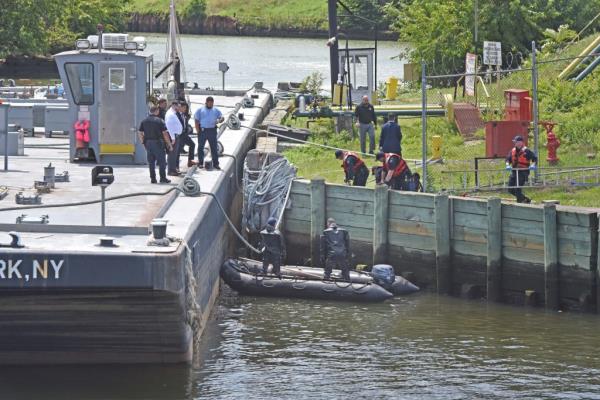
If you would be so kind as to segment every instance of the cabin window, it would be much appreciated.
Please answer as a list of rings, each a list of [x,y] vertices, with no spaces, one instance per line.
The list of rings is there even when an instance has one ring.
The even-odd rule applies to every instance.
[[[65,63],[65,69],[71,94],[76,105],[92,105],[94,102],[94,82],[93,65],[90,63]]]
[[[109,91],[125,91],[126,87],[125,84],[125,72],[126,74],[125,68],[109,68]]]

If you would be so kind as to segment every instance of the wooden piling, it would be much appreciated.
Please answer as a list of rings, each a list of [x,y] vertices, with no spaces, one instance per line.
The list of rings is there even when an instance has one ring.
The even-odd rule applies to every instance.
[[[388,195],[389,191],[387,185],[377,185],[374,191],[374,211],[373,234],[373,265],[387,262],[388,221]]]
[[[311,265],[314,267],[318,267],[320,263],[320,237],[325,226],[326,218],[325,214],[326,206],[326,201],[325,180],[322,178],[317,178],[310,181],[310,204],[311,208],[310,221],[310,227],[311,231],[310,235],[311,239]]]
[[[501,264],[502,252],[502,225],[501,202],[501,198],[489,198],[487,202],[487,260],[486,264],[487,270],[487,300],[496,302],[501,300],[501,288],[502,268]]]
[[[600,314],[600,227],[597,233],[597,243],[596,256],[597,260],[594,275],[595,273],[595,279],[594,283],[595,285],[596,307],[596,313]]]
[[[440,294],[450,294],[452,285],[451,278],[450,241],[450,217],[449,200],[448,195],[435,195],[434,200],[435,230],[436,271],[437,292]]]
[[[556,204],[544,204],[543,211],[544,254],[545,299],[545,305],[546,309],[557,310],[559,307],[559,282],[558,259],[558,245]]]

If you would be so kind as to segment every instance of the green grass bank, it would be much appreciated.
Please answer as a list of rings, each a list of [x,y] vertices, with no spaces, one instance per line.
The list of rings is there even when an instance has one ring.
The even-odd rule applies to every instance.
[[[600,146],[600,67],[579,84],[569,80],[559,80],[557,76],[571,60],[562,60],[557,62],[543,63],[539,65],[539,102],[540,120],[553,120],[559,124],[554,130],[562,144],[557,153],[560,158],[559,166],[600,166],[600,162],[596,156]],[[443,178],[440,170],[473,168],[473,158],[485,155],[484,131],[478,132],[474,140],[465,141],[454,125],[442,117],[428,118],[428,139],[437,134],[442,137],[442,156],[447,162],[443,165],[436,164],[429,167],[431,185],[433,192],[448,188],[448,178]],[[312,146],[289,149],[284,154],[298,167],[299,175],[308,179],[320,176],[330,182],[343,183],[344,176],[339,161],[334,158],[333,151]],[[600,187],[586,188],[576,186],[547,189],[525,188],[527,195],[537,202],[550,199],[559,200],[561,204],[594,207],[600,206]],[[342,148],[356,150],[360,149],[356,133],[335,134],[332,120],[323,119],[311,125],[314,142]],[[402,148],[405,159],[421,159],[421,122],[420,118],[399,119],[403,134]],[[530,70],[507,75],[491,92],[487,102],[504,104],[503,89],[512,88],[531,89]],[[597,35],[593,35],[554,53],[541,53],[538,58],[543,62],[577,56]],[[403,89],[400,94],[400,102],[418,103],[420,99],[420,89]],[[547,166],[546,134],[544,128],[540,127],[539,165]],[[451,93],[452,89],[428,89],[428,98],[435,102],[445,93]],[[492,192],[485,191],[477,193],[466,193],[471,196],[499,196],[509,199],[514,198],[504,191]],[[306,119],[290,120],[286,123],[304,127]],[[503,119],[496,113],[483,114],[485,120]],[[366,157],[367,166],[376,165],[373,157]],[[431,157],[431,144],[429,140],[428,157]],[[502,167],[503,161],[497,160],[497,167]],[[378,128],[375,137],[380,138]],[[374,185],[370,177],[369,186]],[[526,60],[524,67],[530,65]],[[380,128],[384,121],[379,121]],[[459,195],[461,190],[454,190]]]

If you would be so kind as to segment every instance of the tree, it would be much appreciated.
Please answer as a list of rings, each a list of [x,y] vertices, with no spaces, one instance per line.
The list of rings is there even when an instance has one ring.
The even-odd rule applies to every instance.
[[[385,18],[385,14],[381,6],[387,2],[379,0],[342,0],[342,2],[351,12],[351,14],[338,4],[338,15],[355,15],[353,16],[339,18],[339,24],[341,27],[350,29],[369,30],[374,29],[374,24],[370,23],[364,19],[359,17],[362,17],[377,23],[380,29],[385,29],[389,25]]]
[[[123,30],[126,19],[125,11],[129,0],[9,0],[3,7],[0,17],[0,57],[51,53],[67,47],[72,47],[76,38],[85,36],[96,32],[96,24],[103,23],[107,31]]]
[[[206,0],[190,0],[186,7],[184,9],[182,15],[184,18],[188,18],[198,20],[203,20],[206,16],[206,9],[207,5]]]
[[[474,44],[474,0],[394,0],[386,5],[384,9],[389,19],[395,21],[392,28],[399,32],[400,41],[409,43],[412,47],[408,55],[412,62],[424,60],[439,73],[455,73],[464,71],[464,57],[467,52],[481,51],[483,41],[500,41],[504,51],[519,51],[525,54],[531,51],[531,41],[541,41],[547,28],[557,30],[561,24],[568,24],[577,31],[583,28],[597,13],[600,6],[600,0],[478,0],[478,43]]]

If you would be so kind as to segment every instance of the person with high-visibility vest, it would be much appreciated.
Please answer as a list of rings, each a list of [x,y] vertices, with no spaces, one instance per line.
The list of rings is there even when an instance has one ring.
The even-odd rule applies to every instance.
[[[536,169],[537,158],[534,152],[524,146],[523,138],[518,135],[513,138],[514,147],[508,154],[506,158],[506,170],[511,172],[511,175],[509,179],[509,187],[508,192],[516,197],[517,203],[530,203],[531,199],[526,196],[522,193],[522,187],[528,180],[530,171]]]
[[[393,153],[388,153],[378,152],[375,160],[383,162],[382,168],[380,173],[376,180],[378,184],[387,184],[391,189],[400,190],[408,190],[407,183],[412,174],[406,162],[399,154]]]
[[[342,166],[345,174],[345,178],[344,182],[348,183],[352,182],[353,186],[365,186],[369,175],[369,171],[364,162],[356,153],[349,151],[335,150],[335,158],[343,161]]]

